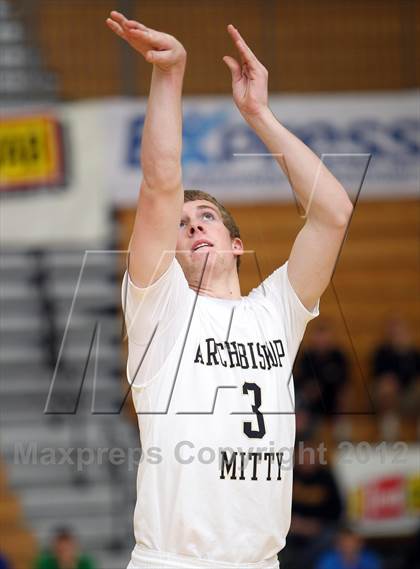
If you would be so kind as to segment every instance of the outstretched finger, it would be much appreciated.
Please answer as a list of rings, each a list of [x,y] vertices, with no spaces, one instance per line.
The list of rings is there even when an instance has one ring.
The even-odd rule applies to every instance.
[[[119,23],[118,23],[114,20],[110,18],[106,18],[106,22],[109,28],[119,36],[125,39],[125,34],[123,29]]]
[[[237,29],[231,24],[228,27],[228,31],[234,42],[238,50],[240,56],[243,63],[246,63],[251,66],[255,65],[260,63],[255,55],[246,43]]]
[[[110,15],[112,20],[118,23],[122,29],[142,29],[146,30],[148,28],[143,24],[134,20],[129,20],[121,13],[117,11],[113,10]]]
[[[113,10],[112,10],[110,14],[111,19],[116,22],[122,27],[127,20],[123,14],[117,11]]]
[[[241,67],[239,63],[232,57],[228,56],[224,56],[223,59],[224,62],[227,66],[231,72],[233,82],[236,82],[240,80],[242,76]]]
[[[148,30],[148,28],[143,24],[137,21],[133,20],[125,20],[123,24],[125,29],[133,29]]]
[[[166,34],[149,29],[137,29],[139,28],[130,29],[126,28],[127,32],[127,36],[132,39],[137,39],[143,42],[148,44],[156,49],[160,49],[164,50],[170,47]]]

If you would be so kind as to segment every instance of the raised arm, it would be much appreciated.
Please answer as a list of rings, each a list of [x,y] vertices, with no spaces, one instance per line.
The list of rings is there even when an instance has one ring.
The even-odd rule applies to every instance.
[[[180,42],[170,35],[148,28],[139,22],[128,20],[120,13],[113,11],[107,21],[109,28],[126,41],[153,66],[152,76],[141,146],[141,161],[143,176],[139,196],[135,221],[129,249],[129,275],[136,286],[145,287],[151,284],[165,272],[174,256],[183,200],[181,161],[182,139],[182,111],[181,104],[182,86],[186,60],[186,52]]]
[[[234,100],[243,117],[276,158],[306,212],[306,220],[293,245],[288,262],[288,277],[295,291],[304,305],[311,310],[328,285],[331,278],[352,212],[352,205],[344,189],[316,155],[307,146],[284,127],[275,117],[268,106],[268,72],[246,44],[236,28],[228,25],[228,31],[238,50],[240,62],[229,56],[223,57],[232,74],[232,87]]]

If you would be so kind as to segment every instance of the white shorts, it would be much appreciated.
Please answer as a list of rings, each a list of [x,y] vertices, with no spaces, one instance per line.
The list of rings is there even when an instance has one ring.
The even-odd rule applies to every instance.
[[[196,559],[191,557],[160,552],[147,549],[140,546],[136,545],[132,553],[131,560],[126,569],[222,569],[279,569],[279,565],[277,557],[273,557],[270,559],[255,563],[243,563],[239,564],[200,559]]]

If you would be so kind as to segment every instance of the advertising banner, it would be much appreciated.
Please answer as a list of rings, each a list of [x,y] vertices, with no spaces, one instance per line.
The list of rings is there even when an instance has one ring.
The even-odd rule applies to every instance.
[[[335,456],[335,470],[347,504],[348,518],[355,523],[360,532],[367,536],[406,535],[415,533],[419,526],[420,504],[420,450],[418,445],[411,445],[401,442],[373,445],[366,442],[346,447],[343,442]]]
[[[360,199],[390,198],[395,199],[418,194],[420,179],[419,169],[420,153],[419,99],[417,92],[400,92],[386,94],[304,95],[270,96],[270,107],[277,118],[323,159],[354,199],[362,186]],[[236,109],[231,97],[186,97],[184,101],[183,144],[183,171],[184,187],[190,189],[203,189],[213,194],[223,202],[289,201],[293,199],[292,190],[274,157],[267,155],[267,150]],[[124,206],[135,205],[140,182],[139,163],[141,136],[145,116],[146,102],[129,99],[109,102],[106,116],[109,145],[107,167],[107,181],[114,203]]]
[[[109,207],[135,207],[141,180],[140,151],[147,99],[118,99],[58,104],[48,107],[10,109],[2,112],[0,123],[0,237],[3,244],[91,243],[102,240],[110,231]],[[419,189],[420,137],[418,96],[416,91],[386,94],[306,95],[271,96],[269,105],[276,117],[320,156],[343,184],[353,200],[382,198],[395,199],[417,195]],[[236,109],[231,97],[186,97],[184,101],[183,142],[182,160],[184,188],[206,190],[225,203],[243,203],[270,201],[292,201],[294,197],[286,175]]]
[[[109,212],[110,202],[104,178],[104,140],[103,112],[97,103],[73,103],[47,107],[12,109],[2,113],[0,121],[0,237],[2,245],[35,246],[85,244],[101,243],[109,233]]]
[[[0,192],[4,192],[50,186],[55,187],[60,186],[64,183],[63,136],[61,125],[55,116],[41,113],[16,116],[4,116],[0,124],[0,160],[1,164],[0,177]]]

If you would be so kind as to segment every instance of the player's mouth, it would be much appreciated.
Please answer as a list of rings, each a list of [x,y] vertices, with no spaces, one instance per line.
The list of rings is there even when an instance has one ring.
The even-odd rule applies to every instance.
[[[206,240],[198,240],[193,244],[192,249],[193,252],[211,247],[213,247],[213,244]]]

